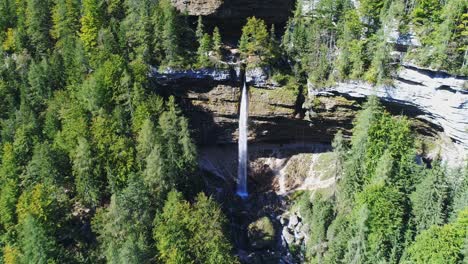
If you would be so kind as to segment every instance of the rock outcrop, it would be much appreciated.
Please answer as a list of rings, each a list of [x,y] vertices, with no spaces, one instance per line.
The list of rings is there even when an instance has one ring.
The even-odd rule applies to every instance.
[[[468,77],[462,77],[452,76],[445,73],[418,68],[413,65],[402,65],[402,69],[395,75],[393,86],[384,86],[374,87],[368,84],[360,82],[355,82],[341,83],[323,90],[316,90],[309,85],[309,96],[320,95],[341,95],[351,100],[366,97],[372,94],[376,94],[385,103],[399,107],[401,112],[420,120],[424,120],[443,131],[447,135],[460,147],[461,152],[466,152],[468,148]]]
[[[205,21],[212,21],[214,25],[220,26],[225,31],[229,29],[238,29],[243,25],[248,17],[255,16],[264,19],[267,24],[282,24],[287,21],[294,7],[295,0],[171,0],[173,5],[181,12],[183,12],[193,16],[206,16]]]
[[[461,160],[465,157],[468,146],[468,101],[467,78],[453,76],[443,73],[417,68],[411,65],[405,65],[395,77],[393,86],[374,87],[362,82],[340,83],[330,88],[318,90],[308,85],[308,98],[301,98],[296,91],[281,87],[276,87],[267,81],[263,71],[251,71],[247,76],[250,83],[250,109],[249,113],[250,123],[249,138],[250,142],[330,142],[337,130],[342,128],[348,136],[354,118],[366,96],[374,93],[381,98],[388,110],[395,114],[403,114],[412,118],[415,130],[421,135],[439,138],[442,132],[450,138],[442,151]],[[153,70],[152,77],[156,79],[164,93],[172,94],[177,97],[185,112],[190,118],[193,131],[198,143],[205,145],[224,143],[235,143],[237,139],[238,113],[240,95],[238,70],[225,70],[171,71],[160,72]]]

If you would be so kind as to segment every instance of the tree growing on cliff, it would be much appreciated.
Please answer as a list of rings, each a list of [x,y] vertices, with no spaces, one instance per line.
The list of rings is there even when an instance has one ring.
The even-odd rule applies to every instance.
[[[222,41],[218,26],[217,28],[216,26],[213,31],[212,39],[213,43],[212,49],[215,57],[216,57],[217,60],[221,60],[222,58]]]
[[[252,18],[248,18],[246,25],[242,28],[242,34],[239,43],[239,48],[241,53],[241,57],[247,60],[247,62],[256,65],[260,65],[268,62],[271,57],[271,52],[269,42],[269,35],[264,21],[255,17],[250,17]]]

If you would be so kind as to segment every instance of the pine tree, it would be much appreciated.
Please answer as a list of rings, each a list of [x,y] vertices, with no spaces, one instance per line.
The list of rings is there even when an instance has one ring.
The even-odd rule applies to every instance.
[[[52,18],[53,24],[51,34],[54,39],[58,41],[57,45],[61,46],[66,45],[66,40],[73,37],[79,29],[79,21],[80,1],[74,0],[56,0],[52,10]]]
[[[242,33],[239,44],[241,55],[244,59],[256,57],[261,62],[267,61],[271,57],[271,53],[269,47],[269,37],[267,29],[265,24],[263,20],[252,17],[248,19],[246,25],[242,28]]]
[[[181,34],[182,30],[180,19],[177,14],[175,9],[168,0],[162,0],[160,3],[164,20],[162,21],[163,25],[162,30],[162,46],[164,51],[165,57],[164,64],[170,67],[179,67],[183,66],[183,51],[181,45],[182,38]]]
[[[15,0],[5,0],[0,3],[0,32],[5,32],[8,28],[12,29],[13,28],[15,24],[15,20],[16,6]]]
[[[11,232],[16,221],[16,215],[15,211],[20,189],[18,188],[19,178],[19,174],[20,172],[12,145],[7,142],[3,147],[3,153],[1,161],[2,161],[0,168],[0,191],[1,189],[0,198],[0,229],[7,233]]]
[[[433,226],[417,235],[413,244],[408,247],[406,260],[407,262],[420,264],[427,263],[441,264],[446,263],[462,263],[464,255],[466,251],[466,241],[468,225],[468,210],[466,209],[460,212],[456,221],[452,223],[441,226]]]
[[[84,0],[82,4],[83,14],[80,20],[81,24],[81,29],[80,38],[86,51],[90,52],[94,50],[97,45],[98,37],[98,33],[102,25],[101,17],[102,19],[102,13],[100,3],[98,0]]]
[[[124,32],[126,45],[133,53],[134,59],[139,58],[146,62],[150,61],[151,37],[151,11],[155,8],[155,4],[151,1],[145,0],[143,1],[129,0],[124,1],[126,14],[125,18],[122,22],[121,28]]]
[[[173,191],[169,194],[161,214],[156,217],[153,234],[159,254],[159,259],[165,263],[190,263],[194,258],[201,263],[218,264],[222,264],[237,263],[236,259],[230,254],[231,247],[223,232],[223,226],[226,221],[219,207],[214,201],[202,194],[198,194],[195,204],[191,205],[185,201],[180,193]]]
[[[197,62],[197,66],[201,68],[210,67],[211,65],[210,56],[209,58],[209,53],[212,48],[211,37],[206,32],[201,39],[199,45],[199,47],[197,53],[198,57]]]
[[[75,183],[77,194],[81,201],[85,204],[93,207],[97,205],[100,199],[100,184],[95,168],[96,165],[88,141],[84,138],[80,138],[78,141],[78,145],[75,151],[73,159],[73,174],[75,179]]]
[[[50,82],[50,75],[51,71],[49,67],[49,63],[44,59],[38,63],[33,62],[30,67],[30,71],[28,73],[28,78],[29,86],[26,91],[26,95],[28,102],[31,106],[32,109],[36,112],[43,112],[47,100],[52,96],[52,82]]]
[[[31,160],[28,164],[26,168],[26,173],[22,175],[22,185],[26,187],[31,187],[35,185],[40,183],[49,184],[49,185],[54,184],[61,183],[64,179],[60,177],[59,168],[57,164],[59,160],[53,151],[50,145],[46,143],[40,143],[35,145],[33,155]]]
[[[335,155],[335,167],[336,173],[335,177],[338,179],[342,178],[341,177],[343,172],[343,168],[346,156],[346,148],[344,140],[342,131],[338,129],[338,131],[335,135],[332,143],[333,151]]]
[[[27,33],[32,45],[35,55],[45,55],[51,46],[51,38],[49,33],[51,28],[51,8],[49,0],[27,0],[26,13],[25,11],[26,18],[25,22],[27,29]]]
[[[156,137],[155,128],[153,123],[150,119],[146,119],[143,123],[137,137],[137,143],[136,147],[137,153],[138,158],[141,164],[141,167],[144,168],[144,160],[148,157],[152,150],[156,141]]]
[[[50,236],[45,226],[36,218],[30,215],[27,215],[24,220],[20,227],[19,233],[21,249],[21,263],[38,263],[43,264],[50,263],[54,263],[57,261],[56,256],[56,243],[53,237]]]
[[[416,186],[416,191],[410,195],[413,207],[414,220],[418,231],[420,232],[428,228],[433,225],[441,225],[445,223],[447,219],[448,199],[448,185],[446,181],[446,176],[444,172],[444,168],[437,160],[434,164],[432,169],[426,169],[426,174],[421,183]]]
[[[213,47],[212,49],[217,60],[220,61],[222,60],[222,41],[218,26],[217,28],[216,26],[213,31],[213,37],[212,35],[213,43]]]
[[[93,223],[93,228],[99,235],[98,239],[100,243],[107,262],[112,263],[150,263],[155,254],[152,247],[151,234],[152,221],[154,216],[153,210],[154,206],[151,196],[147,189],[144,185],[140,176],[134,174],[129,177],[128,186],[118,193],[114,194],[111,198],[111,202],[108,208],[98,213]]]
[[[199,43],[201,43],[201,41],[205,33],[202,18],[201,16],[198,16],[196,32],[195,31],[195,35]]]

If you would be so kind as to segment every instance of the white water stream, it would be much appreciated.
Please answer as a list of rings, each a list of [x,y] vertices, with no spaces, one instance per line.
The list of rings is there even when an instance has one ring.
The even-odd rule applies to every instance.
[[[241,100],[239,120],[239,129],[238,152],[239,153],[238,160],[238,178],[237,195],[243,198],[248,198],[247,183],[248,154],[247,142],[248,122],[249,98],[246,84],[244,83],[242,91]]]

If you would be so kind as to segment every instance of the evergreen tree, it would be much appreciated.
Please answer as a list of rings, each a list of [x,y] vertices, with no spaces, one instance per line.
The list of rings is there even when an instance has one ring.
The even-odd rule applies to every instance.
[[[56,244],[53,238],[49,235],[45,226],[37,219],[31,215],[27,215],[22,223],[19,231],[21,255],[21,263],[40,263],[38,264],[56,263],[58,260],[56,256],[57,252]]]
[[[335,134],[332,144],[333,150],[335,157],[335,167],[336,173],[335,177],[338,179],[342,178],[343,168],[346,156],[346,146],[344,141],[343,134],[341,130],[337,130],[339,131]]]
[[[78,145],[75,151],[73,161],[73,174],[75,179],[75,183],[77,194],[81,201],[85,204],[93,207],[97,205],[100,199],[100,188],[101,184],[99,180],[98,175],[96,175],[95,162],[88,141],[84,138],[79,138],[78,141]]]
[[[365,176],[367,172],[365,166],[366,149],[368,146],[369,129],[381,113],[381,107],[376,96],[371,96],[361,112],[357,115],[353,131],[353,135],[351,139],[351,147],[349,155],[349,159],[346,160],[345,165],[345,172],[339,186],[338,206],[339,210],[348,210],[353,200],[354,193],[356,193],[360,191],[365,182]]]
[[[199,43],[201,43],[201,41],[205,33],[202,18],[201,16],[198,16],[196,32],[195,31],[195,35]]]
[[[142,59],[146,62],[149,62],[150,58],[151,40],[151,10],[156,7],[153,1],[144,0],[146,1],[126,0],[124,3],[126,16],[122,23],[121,27],[125,34],[126,47],[133,51],[133,58],[138,57]]]
[[[197,66],[202,68],[211,66],[211,63],[209,54],[212,48],[211,37],[206,32],[201,39],[199,43],[199,47],[197,53],[198,57],[197,62]]]
[[[100,4],[100,1],[96,0],[83,0],[82,6],[83,14],[80,20],[81,24],[81,30],[80,37],[84,47],[86,51],[91,52],[97,46],[98,36],[99,31],[102,25],[102,21],[101,20],[102,16],[102,12]]]
[[[420,232],[423,230],[427,229],[433,225],[441,225],[446,222],[448,215],[448,198],[449,200],[448,184],[446,180],[446,176],[444,172],[445,168],[440,163],[436,161],[432,169],[425,169],[426,174],[424,179],[416,187],[416,191],[410,195],[413,207],[414,220],[418,231]]]
[[[57,167],[58,158],[53,151],[50,145],[46,143],[42,143],[35,145],[33,155],[31,161],[28,163],[25,174],[22,175],[22,185],[26,187],[30,187],[40,183],[49,184],[57,184],[64,180],[64,178],[59,177],[60,173],[59,174],[60,168]]]
[[[267,29],[265,24],[263,20],[252,17],[248,19],[246,24],[242,30],[242,34],[239,43],[239,47],[241,55],[244,59],[248,59],[252,60],[254,56],[260,61],[256,63],[254,61],[254,66],[260,62],[264,62],[270,59],[271,54],[271,50],[269,48],[269,37]]]
[[[180,19],[175,9],[168,0],[161,0],[160,3],[162,10],[163,18],[162,37],[161,41],[165,56],[164,64],[170,67],[180,67],[184,65],[184,61],[183,48],[181,44],[182,40],[182,27]]]
[[[153,234],[159,254],[160,260],[165,263],[208,263],[212,264],[237,263],[236,259],[230,255],[230,246],[223,232],[223,226],[226,221],[217,204],[209,198],[202,194],[198,194],[195,204],[191,205],[185,201],[180,193],[172,191],[169,194],[162,213],[156,217]]]
[[[461,179],[459,180],[455,190],[454,190],[452,206],[452,213],[451,218],[456,218],[459,212],[463,210],[464,208],[468,207],[468,164],[467,164],[460,173]]]
[[[463,259],[464,251],[466,252],[466,239],[468,227],[468,210],[461,211],[457,219],[454,223],[447,224],[443,226],[433,226],[422,232],[416,237],[414,242],[408,249],[407,261],[411,263],[418,263],[416,264],[429,263],[439,264],[446,263],[462,263]]]
[[[141,176],[134,174],[129,177],[128,186],[119,193],[112,195],[111,202],[109,208],[97,214],[93,223],[93,228],[99,235],[99,239],[107,262],[112,263],[150,263],[155,254],[152,248],[151,233],[151,229],[154,213],[152,209],[154,204],[149,192],[143,184]]]
[[[44,55],[48,50],[51,46],[50,30],[51,28],[51,4],[49,0],[27,0],[25,15],[25,22],[27,29],[27,33],[34,51],[34,55]]]
[[[16,8],[16,4],[14,0],[6,0],[1,2],[0,5],[0,30],[1,32],[5,32],[8,28],[12,28],[14,27]]]
[[[213,47],[212,49],[217,60],[220,61],[222,60],[222,41],[218,26],[217,28],[216,26],[213,31],[213,37],[212,35],[213,43]]]
[[[154,124],[153,123],[150,119],[146,119],[143,123],[140,131],[137,138],[137,143],[136,147],[137,153],[138,158],[141,164],[141,167],[144,168],[144,160],[149,156],[152,151],[157,139],[156,137]]]
[[[43,112],[46,102],[52,95],[53,84],[50,80],[50,71],[48,62],[44,58],[41,62],[37,63],[33,62],[30,67],[28,75],[29,86],[26,92],[26,95],[28,102],[31,106],[31,108],[37,112]]]

